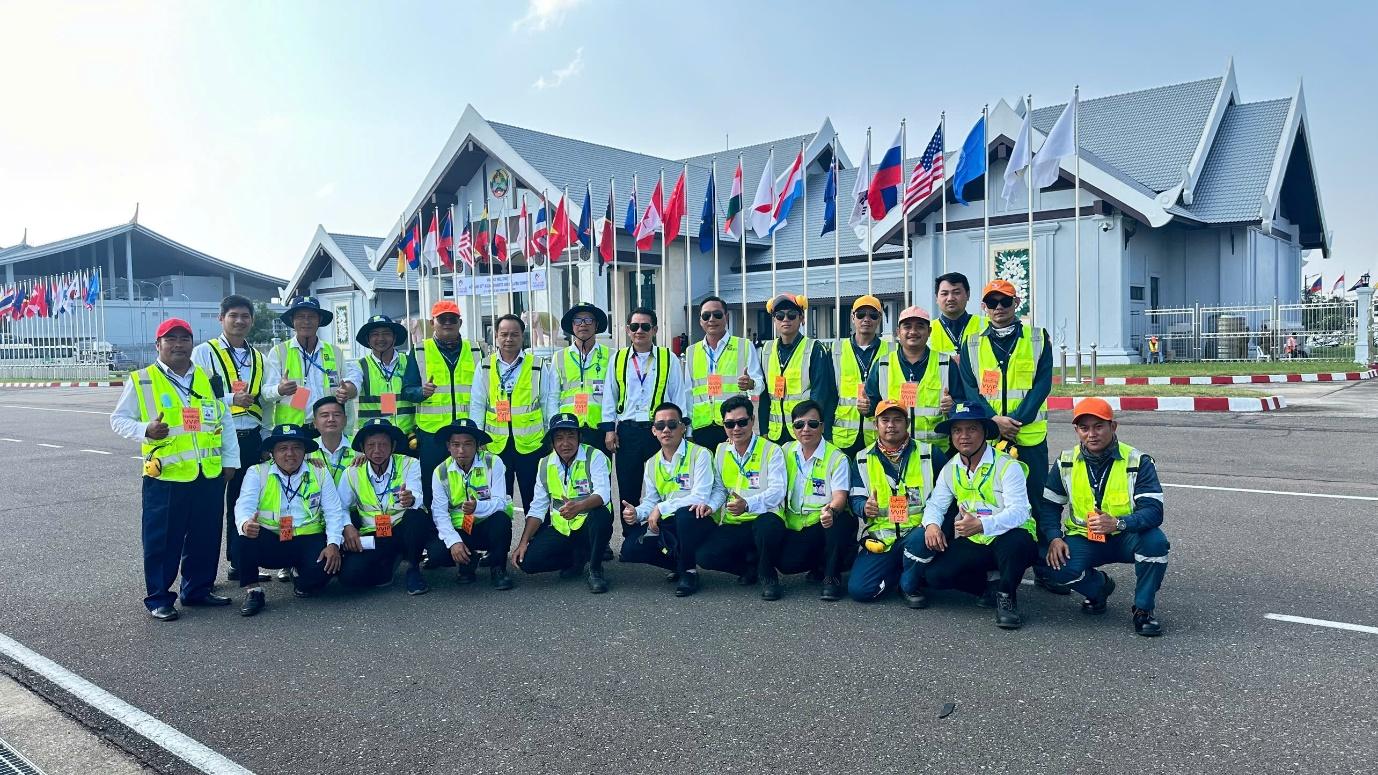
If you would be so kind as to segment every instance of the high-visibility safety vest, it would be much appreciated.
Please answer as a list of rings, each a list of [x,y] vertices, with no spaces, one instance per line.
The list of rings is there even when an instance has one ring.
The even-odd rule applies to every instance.
[[[322,447],[306,455],[306,462],[323,475],[328,472],[333,482],[338,485],[345,473],[361,455],[349,446],[349,440],[342,437],[339,462],[335,463],[330,456]]]
[[[961,332],[962,342],[954,342],[942,322],[941,318],[933,319],[932,324],[932,332],[927,346],[933,351],[956,355],[965,350],[965,346],[974,336],[978,336],[986,326],[987,322],[983,316],[971,314]]]
[[[450,497],[448,506],[452,525],[457,530],[463,531],[466,516],[462,509],[463,502],[471,498],[477,502],[490,498],[490,479],[494,455],[484,452],[476,455],[467,474],[461,469],[452,457],[441,464],[445,468]],[[511,499],[502,511],[510,519],[514,511]],[[474,522],[480,522],[487,518],[474,515]]]
[[[402,384],[408,361],[405,353],[397,352],[394,357],[393,366],[390,378],[375,357],[366,356],[359,359],[358,363],[362,374],[362,384],[358,386],[357,407],[358,426],[362,427],[370,419],[386,417],[396,427],[404,433],[409,433],[416,428],[416,408],[414,404],[401,399]],[[382,410],[382,394],[392,394],[396,410],[395,414],[385,414]]]
[[[959,456],[955,456],[947,465],[952,466],[951,483],[957,505],[978,516],[984,516],[1004,508],[1003,492],[998,486],[1009,466],[1019,466],[1023,471],[1023,476],[1027,476],[1027,465],[1002,452],[995,451],[992,462],[980,465],[975,472],[969,475]],[[985,545],[992,543],[996,537],[981,533],[966,537],[972,542]],[[1036,538],[1035,520],[1031,514],[1021,526]]]
[[[300,491],[292,495],[291,500],[284,504],[285,495],[280,479],[272,473],[274,462],[259,463],[263,484],[254,520],[269,531],[278,532],[280,520],[284,516],[292,516],[292,532],[294,537],[319,534],[325,531],[324,517],[321,501],[321,479],[309,469],[302,470],[302,482]]]
[[[611,358],[611,350],[604,344],[595,344],[589,354],[586,366],[583,354],[573,345],[561,349],[556,353],[553,371],[557,378],[560,397],[560,412],[574,414],[580,418],[580,426],[586,428],[597,428],[602,421],[602,408],[601,401],[604,382]],[[584,411],[579,411],[582,402]]]
[[[764,345],[762,358],[765,369],[766,390],[770,393],[771,397],[766,436],[779,439],[782,429],[789,438],[793,438],[793,429],[787,422],[794,407],[810,397],[810,366],[815,340],[801,336],[786,365],[779,362],[779,339],[773,339]],[[777,381],[782,376],[784,380],[783,397],[777,389]]]
[[[914,398],[912,406],[904,400],[906,378],[900,360],[903,356],[899,349],[889,355],[886,360],[877,364],[879,392],[882,400],[895,400],[905,406],[911,421],[911,435],[917,441],[938,447],[946,452],[951,445],[947,437],[938,434],[933,430],[942,418],[939,409],[950,359],[949,354],[930,350],[923,375],[913,388]]]
[[[1096,509],[1114,518],[1125,518],[1133,512],[1135,487],[1143,453],[1121,442],[1118,446],[1119,457],[1111,462],[1110,470],[1106,475],[1102,497],[1098,505],[1080,445],[1060,453],[1058,468],[1064,491],[1069,495],[1069,507],[1063,521],[1064,531],[1067,535],[1087,536],[1087,517]]]
[[[655,384],[648,409],[653,417],[655,407],[665,400],[670,365],[673,355],[667,347],[655,346],[652,351],[656,365]],[[616,408],[619,417],[624,410],[628,399],[628,383],[629,369],[633,368],[630,355],[633,349],[627,347],[618,351],[614,358],[614,375],[618,389]]]
[[[898,479],[893,481],[883,465],[884,456],[873,446],[858,454],[857,465],[865,469],[869,492],[876,499],[879,511],[875,518],[866,520],[865,536],[883,544],[885,551],[889,551],[895,541],[921,525],[926,500],[933,487],[930,446],[917,442],[908,457]],[[907,508],[903,519],[892,521],[890,508],[891,498],[903,494]]]
[[[645,465],[653,467],[653,483],[662,501],[677,493],[692,491],[696,484],[693,477],[695,465],[700,456],[711,454],[708,450],[696,444],[684,444],[685,452],[673,470],[668,470],[662,463],[664,456],[658,451],[652,459],[647,461]],[[662,514],[662,520],[672,517],[674,513]]]
[[[204,370],[194,365],[190,393],[183,396],[181,389],[156,364],[130,373],[143,423],[153,422],[161,412],[163,422],[169,426],[168,435],[163,439],[155,441],[144,439],[140,450],[145,459],[156,459],[162,467],[156,479],[171,482],[191,482],[202,476],[213,478],[220,476],[222,469],[222,425],[226,420],[223,404],[213,396],[209,378]],[[186,430],[183,423],[185,419],[199,420],[201,431]]]
[[[550,524],[562,535],[568,536],[582,527],[588,514],[581,513],[568,520],[557,509],[567,501],[584,499],[595,491],[591,478],[589,460],[596,453],[591,446],[581,444],[568,470],[568,479],[562,472],[563,468],[557,453],[553,452],[541,461],[551,502],[549,513]]]
[[[503,390],[501,377],[504,370],[497,353],[493,353],[484,364],[488,386],[488,404],[485,411],[485,430],[494,439],[485,449],[498,455],[506,449],[509,439],[509,429],[516,451],[520,454],[529,454],[538,450],[542,444],[544,433],[540,383],[542,367],[535,364],[536,358],[532,353],[523,353],[511,383],[513,389],[510,393]],[[508,401],[510,421],[499,421],[498,401]]]
[[[867,446],[875,444],[876,434],[874,427],[862,418],[858,405],[858,399],[864,389],[869,370],[863,372],[856,356],[852,342],[848,339],[836,343],[832,351],[834,369],[838,382],[838,404],[833,421],[832,442],[843,450],[855,444],[859,431]],[[871,363],[871,369],[883,362],[893,349],[893,344],[879,339],[876,353]]]
[[[354,510],[360,516],[361,524],[359,531],[361,535],[375,535],[376,521],[380,515],[388,515],[393,526],[402,523],[406,510],[398,501],[398,493],[405,488],[405,467],[412,458],[399,454],[392,454],[391,459],[392,473],[383,491],[376,490],[371,475],[371,464],[365,461],[350,470],[348,484],[352,488],[355,498]],[[413,493],[413,497],[419,497],[421,493]]]
[[[723,401],[734,395],[749,395],[737,387],[736,383],[747,363],[747,349],[749,345],[744,337],[729,336],[716,362],[711,361],[706,340],[695,343],[689,347],[690,383],[692,397],[691,426],[695,429],[722,424],[720,408]]]
[[[730,441],[719,445],[715,455],[715,468],[730,500],[732,495],[738,494],[744,497],[761,494],[767,489],[769,464],[773,457],[782,454],[781,448],[763,437],[754,436],[745,465],[739,464],[735,452],[735,447]],[[739,524],[753,521],[760,514],[747,512],[736,516],[725,508],[725,500],[723,509],[719,512],[717,520],[719,524]]]
[[[999,415],[1008,416],[1014,413],[1033,386],[1038,363],[1042,355],[1045,335],[1043,328],[1023,326],[1004,370],[1000,365],[992,348],[990,329],[967,339],[967,357],[981,395],[993,406]],[[1047,405],[1045,399],[1032,421],[1026,423],[1019,429],[1015,444],[1022,446],[1037,445],[1047,439]],[[992,375],[988,382],[986,374]]]
[[[475,375],[482,356],[478,347],[471,345],[465,351],[462,341],[460,350],[453,367],[446,361],[434,339],[426,339],[419,350],[412,352],[416,360],[418,374],[423,385],[428,381],[436,385],[436,391],[428,398],[415,405],[416,426],[421,430],[433,434],[458,419],[468,418],[470,397]]]
[[[245,414],[262,421],[263,413],[258,397],[261,390],[265,372],[263,355],[252,347],[248,347],[251,359],[251,377],[246,386],[246,393],[254,398],[254,403],[247,407],[240,407],[230,402],[232,418]],[[210,339],[208,343],[225,378],[225,395],[232,395],[232,384],[239,380],[238,367],[230,350],[218,339]]]
[[[299,347],[290,347],[290,340],[277,345],[278,362],[282,365],[284,377],[301,385],[304,381],[306,376],[303,352]],[[328,342],[320,341],[320,365],[327,376],[327,383],[335,385],[341,384],[342,380],[338,365],[338,354],[334,346]],[[306,425],[309,408],[297,409],[284,399],[275,405],[273,421],[274,425],[287,424]]]
[[[839,449],[822,439],[807,471],[802,471],[800,465],[800,442],[792,441],[785,444],[783,450],[787,475],[787,487],[782,516],[788,529],[798,531],[820,522],[822,507],[832,501],[833,493],[830,487],[831,473],[836,465],[847,465],[845,457]],[[805,479],[802,492],[796,485],[802,475]]]

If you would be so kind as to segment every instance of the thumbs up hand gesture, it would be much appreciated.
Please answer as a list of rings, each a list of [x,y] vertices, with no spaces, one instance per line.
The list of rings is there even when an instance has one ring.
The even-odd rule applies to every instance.
[[[622,500],[622,518],[625,524],[632,525],[637,522],[636,509],[625,500]]]
[[[161,440],[166,438],[169,433],[169,426],[163,420],[163,414],[160,410],[155,419],[147,424],[145,432],[145,436],[151,440]]]
[[[749,391],[753,389],[754,385],[754,381],[745,371],[737,378],[737,385],[740,390],[745,391]]]

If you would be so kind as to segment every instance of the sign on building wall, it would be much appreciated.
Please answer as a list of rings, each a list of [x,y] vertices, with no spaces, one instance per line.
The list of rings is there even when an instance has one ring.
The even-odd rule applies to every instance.
[[[988,277],[1008,280],[1015,288],[1021,301],[1016,316],[1023,318],[1028,316],[1030,309],[1030,286],[1031,268],[1030,251],[1027,243],[991,245],[991,253],[988,263]]]
[[[538,268],[532,271],[513,274],[499,274],[491,276],[482,275],[477,277],[476,292],[474,288],[473,279],[466,275],[460,275],[455,278],[456,291],[461,297],[473,293],[479,296],[485,296],[489,294],[506,294],[510,291],[520,293],[528,290],[541,291],[546,290],[546,273],[544,269]]]
[[[334,304],[334,313],[333,326],[335,343],[339,345],[349,345],[352,341],[351,332],[352,328],[349,316],[349,305],[346,301]]]
[[[489,182],[489,189],[493,197],[500,199],[504,199],[511,188],[512,179],[510,173],[503,168],[499,168],[491,174]]]

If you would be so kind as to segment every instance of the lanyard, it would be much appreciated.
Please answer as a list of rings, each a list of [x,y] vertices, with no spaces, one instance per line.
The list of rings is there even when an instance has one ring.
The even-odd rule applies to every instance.
[[[996,467],[995,461],[993,460],[980,482],[976,485],[975,489],[978,494],[982,488],[992,477]],[[964,465],[959,464],[956,469],[959,476],[965,477],[965,485],[970,487],[972,481],[972,477]]]
[[[1104,492],[1104,488],[1110,472],[1113,466],[1113,460],[1108,460],[1098,480],[1091,479],[1091,468],[1089,464],[1085,466],[1087,478],[1091,486],[1096,509],[1099,511],[1103,502]]]
[[[917,455],[918,450],[917,447],[913,447],[908,450],[908,454],[901,453],[902,460],[901,464],[895,466],[899,477],[892,477],[884,464],[881,466],[882,472],[891,483],[891,487],[892,491],[897,492],[903,487],[905,482],[907,469],[909,465]]]
[[[204,401],[203,397],[196,393],[190,384],[194,378],[194,366],[188,373],[187,380],[188,384],[183,384],[182,378],[175,375],[165,366],[160,362],[157,363],[160,370],[182,396],[189,398],[193,398]]]
[[[856,360],[862,383],[866,383],[868,379],[870,371],[874,368],[876,361],[879,357],[879,339],[873,341],[869,348],[865,348],[859,347],[852,339],[851,344],[853,351],[853,355]],[[874,354],[863,366],[863,360],[860,354],[872,349],[876,350]]]
[[[382,489],[378,487],[380,480],[373,475],[371,463],[364,466],[368,471],[368,475],[375,494],[375,498],[381,507],[385,507],[390,505],[392,489],[391,484],[391,480],[393,476],[393,461],[389,458],[389,463],[381,479]],[[389,496],[385,502],[384,495]]]
[[[247,341],[243,349],[245,353],[245,359],[241,362],[237,353],[240,348],[234,347],[227,338],[222,335],[221,340],[230,356],[237,371],[247,368],[251,368],[253,361],[252,349],[248,346]]]
[[[340,448],[334,452],[327,454],[326,450],[322,448],[317,451],[323,461],[332,472],[332,478],[341,474],[348,464],[343,460],[348,451],[342,440]],[[341,462],[336,463],[337,460]]]
[[[723,354],[733,347],[732,337],[728,336],[724,336],[724,340],[727,344],[722,345],[722,349],[715,354],[714,348],[704,341],[705,352],[709,363],[709,373],[717,374],[717,364]]]
[[[746,469],[746,465],[753,455],[755,448],[760,437],[753,435],[751,443],[744,456],[738,455],[736,451],[735,446],[729,447],[729,451],[733,456],[738,466],[740,472],[744,474],[747,473]]]
[[[775,359],[780,365],[778,376],[783,376],[794,356],[801,350],[802,337],[795,342],[791,351],[788,357],[781,361],[778,355]],[[783,343],[777,342],[777,353],[784,348]]]
[[[580,379],[579,381],[582,386],[586,381],[586,373],[590,365],[588,359],[592,357],[596,359],[597,351],[596,345],[586,354],[581,354],[577,357],[578,348],[574,346],[569,347],[569,358],[580,369]]]
[[[640,386],[644,388],[645,381],[650,375],[650,358],[655,352],[646,353],[648,361],[647,371],[643,373],[637,357],[639,354],[633,351],[631,357],[632,364],[639,382]]]
[[[576,458],[571,460],[569,464],[565,465],[563,460],[561,460],[556,456],[557,463],[563,469],[562,477],[563,491],[566,495],[570,493],[570,479],[572,472],[572,467],[577,460],[577,454]]]
[[[300,350],[302,356],[303,366],[303,380],[309,379],[310,369],[313,367],[322,374],[328,384],[329,382],[329,376],[319,361],[323,357],[324,347],[320,346],[316,354],[307,354],[304,349]]]
[[[513,391],[511,384],[517,371],[521,368],[524,360],[524,354],[518,356],[517,360],[511,367],[504,370],[500,355],[498,361],[500,376],[500,386],[502,391],[510,396]]]
[[[926,349],[923,358],[918,362],[914,364],[910,364],[901,352],[898,360],[900,364],[903,375],[908,381],[921,382],[926,370],[927,362],[932,352]]]
[[[395,375],[402,364],[402,360],[398,354],[394,352],[391,369],[384,365],[375,355],[369,354],[373,358],[389,387]]]
[[[964,343],[962,336],[965,325],[963,325],[959,328],[954,330],[953,326],[962,322],[960,319],[952,321],[945,317],[940,315],[940,322],[947,333],[950,341],[957,347],[961,347]]]
[[[302,470],[302,476],[296,488],[291,488],[289,485],[290,475],[285,475],[279,470],[278,480],[285,507],[290,507],[293,501],[298,497],[309,482],[310,471]]]

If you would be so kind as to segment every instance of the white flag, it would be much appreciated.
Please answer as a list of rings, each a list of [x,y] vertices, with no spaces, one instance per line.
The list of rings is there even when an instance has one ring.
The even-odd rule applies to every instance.
[[[525,197],[522,197],[521,206],[519,216],[517,238],[515,243],[509,247],[509,253],[513,255],[520,253],[529,257],[529,238],[527,221],[528,217],[526,202]]]
[[[1076,115],[1078,103],[1074,93],[1073,101],[1069,102],[1049,133],[1040,150],[1034,157],[1032,178],[1033,184],[1039,189],[1046,188],[1058,180],[1060,160],[1077,154],[1075,132]]]
[[[860,239],[864,238],[868,217],[868,194],[872,172],[871,167],[870,133],[868,129],[865,147],[861,162],[857,169],[857,174],[853,189],[854,206],[849,222]]]
[[[773,148],[763,170],[762,175],[753,203],[749,218],[751,227],[758,237],[765,238],[769,236],[774,219],[774,210],[776,202],[775,183],[775,177],[773,171]]]
[[[1032,112],[1026,104],[1025,115],[1011,156],[1004,173],[1004,184],[1001,196],[1006,205],[1010,205],[1015,196],[1020,193],[1025,171],[1030,165],[1032,154],[1030,149]]]

